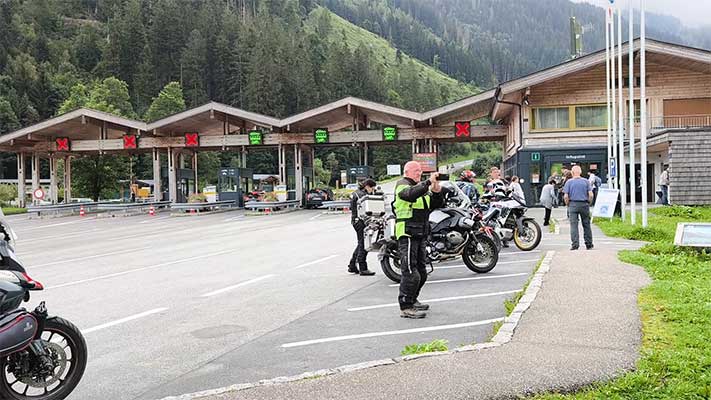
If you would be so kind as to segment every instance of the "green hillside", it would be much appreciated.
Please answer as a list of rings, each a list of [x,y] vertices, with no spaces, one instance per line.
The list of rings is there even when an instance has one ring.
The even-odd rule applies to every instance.
[[[413,66],[424,87],[434,87],[439,88],[441,92],[446,93],[443,99],[449,102],[481,92],[478,88],[459,81],[432,67],[402,52],[398,57],[398,50],[383,38],[353,24],[324,8],[319,7],[312,11],[306,23],[306,29],[314,31],[319,24],[319,20],[325,18],[329,20],[331,25],[327,40],[333,43],[345,42],[352,50],[363,45],[371,51],[374,56],[373,59],[378,61],[388,76],[398,76],[403,65]]]

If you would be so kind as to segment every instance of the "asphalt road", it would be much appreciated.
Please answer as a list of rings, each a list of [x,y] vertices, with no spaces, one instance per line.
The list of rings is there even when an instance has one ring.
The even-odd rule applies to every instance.
[[[399,318],[396,304],[397,288],[381,273],[376,255],[369,255],[370,268],[378,273],[374,278],[346,274],[346,265],[353,248],[354,236],[346,215],[331,215],[316,210],[254,218],[237,211],[196,217],[144,216],[108,219],[74,217],[43,220],[9,217],[20,238],[16,247],[31,276],[45,285],[46,290],[33,296],[30,307],[45,299],[50,312],[71,320],[84,331],[90,351],[87,373],[70,399],[155,399],[171,395],[399,355],[405,345],[446,338],[452,346],[484,341],[489,337],[493,321],[504,316],[504,300],[520,290],[546,248],[560,249],[560,237],[545,235],[544,244],[537,251],[526,253],[508,249],[501,255],[500,263],[490,274],[474,275],[458,261],[438,265],[421,295],[423,300],[431,300],[432,310],[425,320],[407,320]]]

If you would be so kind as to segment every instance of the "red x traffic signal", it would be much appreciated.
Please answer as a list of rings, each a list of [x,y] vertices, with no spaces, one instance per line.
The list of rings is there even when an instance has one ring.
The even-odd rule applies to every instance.
[[[134,135],[124,135],[123,138],[123,145],[124,149],[136,149],[137,147],[137,137]]]
[[[70,149],[70,143],[68,138],[56,138],[56,143],[57,151],[69,151]]]
[[[199,145],[199,138],[198,133],[185,133],[185,146],[188,147],[198,147]]]
[[[455,122],[455,137],[459,138],[462,137],[466,137],[466,138],[470,137],[470,122]]]

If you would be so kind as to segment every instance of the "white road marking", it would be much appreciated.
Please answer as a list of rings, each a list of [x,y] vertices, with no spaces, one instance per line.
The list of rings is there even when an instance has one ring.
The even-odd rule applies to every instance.
[[[149,222],[166,219],[172,217],[169,215],[165,216],[159,217],[152,217],[149,219],[139,222],[141,224],[149,223]]]
[[[454,279],[434,280],[429,280],[424,284],[431,284],[442,283],[463,281],[478,280],[493,279],[513,277],[519,276],[528,275],[528,273],[517,273],[515,274],[495,275],[479,277],[459,278]],[[399,287],[399,284],[390,284],[389,287]]]
[[[239,216],[235,216],[228,218],[224,219],[223,222],[229,222],[237,220],[244,218],[245,218],[245,215],[237,215]]]
[[[534,250],[530,251],[525,251],[527,252],[519,251],[515,251],[499,252],[499,255],[500,257],[506,255],[506,256],[513,255],[530,254],[535,253],[539,253],[542,251],[540,250]]]
[[[311,221],[316,219],[320,217],[326,213],[324,212],[322,212],[308,219]]]
[[[43,264],[39,264],[31,266],[30,269],[35,268],[66,263],[79,261],[93,259],[118,254],[125,254],[137,251],[146,250],[153,247],[142,247],[140,248],[135,248],[127,249],[106,253],[82,257],[71,259],[57,261]]]
[[[509,261],[497,262],[497,266],[499,265],[514,264],[530,262],[535,261],[541,261],[539,260],[541,259],[538,258],[534,259],[529,259],[523,260]],[[457,265],[445,266],[439,267],[435,267],[435,270],[443,269],[462,268],[467,266],[464,264],[459,264]]]
[[[31,228],[21,229],[24,231],[28,231],[40,229],[46,229],[44,228],[59,226],[75,224],[93,221],[94,221],[98,220],[95,218],[86,218],[88,219],[83,219],[75,221],[71,221],[65,222],[46,225],[37,226],[29,227]]]
[[[82,330],[82,334],[86,334],[107,328],[138,319],[158,313],[168,310],[168,308],[157,308],[152,310],[151,310],[117,320],[100,325],[90,328]]]
[[[432,299],[420,300],[424,303],[430,303],[450,301],[477,298],[498,296],[517,293],[522,290],[511,290],[507,291],[470,295],[458,296]],[[398,303],[389,303],[387,304],[382,304],[369,306],[350,308],[346,311],[359,311],[377,309],[382,308],[395,307],[399,305]]]
[[[67,239],[77,237],[86,236],[91,233],[100,231],[100,229],[93,229],[82,232],[71,234],[48,236],[38,237],[25,240],[21,239],[24,237],[24,232],[19,233],[20,237],[21,238],[16,241],[21,244],[25,244],[35,242],[48,240],[63,239]]]
[[[274,274],[270,274],[253,279],[234,285],[221,289],[211,292],[204,294],[200,297],[209,297],[224,293],[235,289],[241,287],[261,281],[275,276]]]
[[[303,264],[300,265],[293,268],[294,270],[299,269],[305,268],[305,267],[320,263],[324,261],[338,257],[340,255],[332,255],[314,261]]]
[[[465,323],[445,325],[434,326],[401,330],[392,331],[376,332],[325,338],[304,341],[282,344],[281,347],[286,348],[297,347],[315,344],[340,341],[375,337],[407,334],[433,331],[457,329],[494,323],[502,320],[505,318],[497,318],[485,320]]]
[[[105,279],[128,274],[157,268],[170,265],[182,263],[229,253],[236,251],[234,250],[226,250],[224,251],[216,252],[188,258],[171,261],[154,265],[143,267],[133,269],[116,273],[70,282],[49,287],[46,287],[45,290],[55,289]]]

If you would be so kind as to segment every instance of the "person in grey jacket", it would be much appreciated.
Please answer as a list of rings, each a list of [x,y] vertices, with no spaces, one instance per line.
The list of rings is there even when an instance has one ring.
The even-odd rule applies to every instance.
[[[556,181],[555,177],[551,177],[546,185],[543,186],[540,197],[540,202],[545,209],[544,226],[548,226],[550,223],[550,218],[552,209],[557,203],[557,197],[555,193],[555,187]]]

